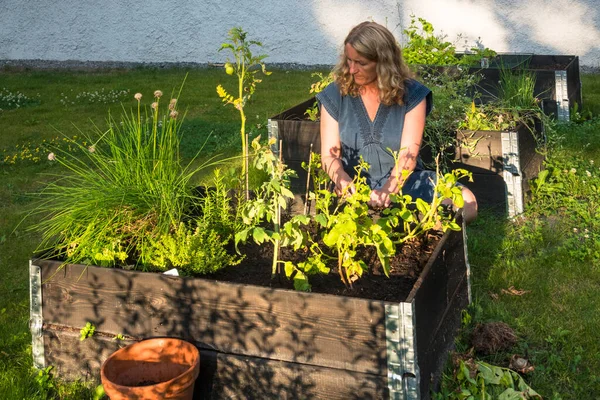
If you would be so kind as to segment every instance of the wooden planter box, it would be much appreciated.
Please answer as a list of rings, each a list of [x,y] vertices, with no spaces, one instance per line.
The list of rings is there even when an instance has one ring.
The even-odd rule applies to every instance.
[[[498,82],[500,78],[500,69],[503,65],[514,70],[522,70],[533,73],[536,77],[535,94],[542,102],[543,109],[547,115],[554,115],[560,120],[569,120],[570,111],[576,103],[581,111],[582,98],[579,62],[578,56],[570,55],[545,55],[523,54],[498,54],[496,60],[492,62],[488,68],[470,68],[470,73],[481,73],[484,77],[480,84],[483,93],[488,93],[488,99],[498,95]]]
[[[529,188],[529,181],[537,176],[542,167],[544,157],[536,151],[538,144],[537,136],[541,137],[541,128],[540,124],[533,132],[529,128],[521,123],[514,131],[457,131],[457,141],[463,145],[457,148],[453,168],[463,168],[473,173],[473,182],[464,182],[474,193],[478,201],[480,208],[488,208],[507,214],[511,217],[522,213]]]
[[[148,337],[178,337],[194,343],[201,351],[201,367],[194,398],[220,399],[241,398],[274,399],[428,399],[430,387],[437,384],[447,355],[461,322],[461,310],[468,305],[470,297],[469,272],[463,231],[446,233],[404,302],[396,303],[276,289],[201,279],[78,265],[63,265],[55,261],[33,259],[30,263],[31,291],[31,321],[34,363],[38,367],[53,365],[55,374],[68,379],[99,379],[100,364],[119,346]],[[94,323],[97,334],[80,342],[79,331],[87,322]],[[125,335],[126,341],[113,340],[116,334]]]
[[[298,178],[293,178],[291,182],[292,190],[296,193],[304,193],[306,189],[307,172],[302,167],[302,162],[308,163],[311,150],[316,153],[320,153],[320,121],[307,121],[305,111],[314,105],[315,97],[306,101],[273,117],[268,120],[268,130],[269,138],[275,138],[276,142],[273,149],[277,155],[281,151],[284,162],[297,173]],[[280,140],[282,144],[280,149]]]

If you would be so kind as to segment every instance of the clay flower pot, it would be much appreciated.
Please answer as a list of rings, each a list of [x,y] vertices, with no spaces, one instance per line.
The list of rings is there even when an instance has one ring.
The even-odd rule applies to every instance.
[[[195,381],[199,373],[199,363],[200,357],[198,349],[193,345],[180,339],[164,338],[154,338],[135,343],[118,350],[105,360],[101,368],[101,380],[105,391],[111,400],[130,399],[192,399]]]

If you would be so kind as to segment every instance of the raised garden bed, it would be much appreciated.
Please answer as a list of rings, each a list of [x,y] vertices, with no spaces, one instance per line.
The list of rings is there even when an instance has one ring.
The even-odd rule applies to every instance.
[[[479,73],[483,75],[483,79],[479,85],[485,98],[492,98],[497,95],[497,83],[500,79],[500,71],[502,67],[533,73],[536,77],[535,94],[541,101],[546,114],[555,116],[560,120],[569,120],[570,111],[576,105],[581,111],[582,101],[581,85],[578,56],[570,55],[546,55],[524,54],[498,54],[495,60],[486,68],[475,67],[470,69],[470,73]]]
[[[31,288],[31,313],[34,363],[38,367],[52,365],[59,376],[72,379],[85,378],[98,380],[101,363],[121,345],[144,338],[164,336],[182,338],[195,344],[201,351],[200,377],[196,384],[195,398],[303,398],[352,399],[377,398],[428,399],[431,386],[435,386],[460,323],[462,310],[468,305],[470,296],[469,274],[463,226],[463,232],[449,232],[444,235],[404,301],[392,302],[293,291],[195,278],[174,277],[160,274],[76,265],[64,265],[56,261],[33,259],[30,264]],[[97,334],[81,342],[78,331],[88,322],[95,324]],[[125,337],[124,341],[113,339],[118,333]]]
[[[463,145],[456,148],[455,160],[452,168],[463,168],[473,173],[473,182],[463,182],[474,192],[480,207],[492,209],[513,216],[522,213],[529,188],[529,181],[537,176],[542,167],[544,156],[536,151],[541,135],[541,125],[537,124],[536,129],[532,129],[521,123],[516,129],[507,131],[458,131],[456,140]]]

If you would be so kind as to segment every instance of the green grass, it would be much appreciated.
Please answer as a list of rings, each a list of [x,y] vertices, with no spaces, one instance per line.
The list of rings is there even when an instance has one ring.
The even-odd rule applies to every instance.
[[[581,74],[582,89],[582,93],[584,100],[583,105],[583,109],[591,111],[595,115],[600,115],[600,81],[597,74]]]
[[[181,145],[183,157],[190,158],[204,146],[200,158],[221,153],[224,157],[240,153],[238,112],[230,106],[225,107],[217,95],[216,87],[219,82],[227,86],[234,86],[234,80],[219,68],[199,70],[170,69],[166,70],[146,69],[81,72],[53,71],[0,71],[1,86],[12,93],[19,92],[36,101],[27,102],[21,107],[0,111],[0,121],[3,133],[0,139],[0,399],[41,399],[46,397],[35,379],[36,373],[32,371],[31,342],[28,326],[29,302],[27,261],[41,240],[40,234],[25,231],[25,225],[14,230],[31,206],[34,199],[30,194],[40,190],[47,180],[47,175],[65,173],[60,165],[48,161],[46,144],[52,141],[66,151],[69,143],[62,138],[73,138],[80,143],[83,139],[81,132],[92,136],[97,134],[92,126],[105,127],[109,111],[118,118],[122,110],[121,104],[105,99],[100,103],[84,100],[76,101],[76,95],[129,90],[128,94],[120,98],[126,110],[136,106],[135,92],[143,93],[142,101],[149,105],[155,89],[161,89],[167,97],[173,89],[178,89],[187,76],[184,89],[179,99],[179,109],[187,112],[182,131],[184,135]],[[259,84],[253,100],[247,107],[248,127],[253,133],[266,135],[266,119],[308,98],[310,86],[315,80],[309,72],[276,70]],[[93,393],[80,384],[57,384],[51,393],[59,398],[92,398]],[[7,156],[15,160],[15,164],[2,162]],[[67,97],[76,104],[65,104]],[[38,161],[31,161],[37,153]]]
[[[515,330],[520,339],[516,347],[508,352],[480,358],[504,367],[512,354],[526,355],[535,365],[535,371],[525,376],[525,380],[547,399],[594,399],[600,397],[600,343],[597,339],[600,328],[600,257],[595,257],[597,236],[587,239],[581,236],[584,229],[600,233],[600,169],[600,121],[595,121],[560,129],[551,139],[552,147],[549,159],[556,170],[568,170],[559,176],[570,192],[539,197],[522,217],[510,222],[484,213],[468,230],[474,303],[470,309],[473,321],[465,327],[458,348],[466,350],[468,334],[477,322],[504,321]],[[217,84],[233,85],[233,80],[220,69],[192,70],[135,69],[91,72],[41,71],[0,71],[1,86],[13,92],[21,92],[32,100],[17,108],[1,112],[0,161],[16,155],[14,164],[0,163],[0,399],[46,399],[31,367],[31,339],[28,328],[29,297],[27,261],[41,239],[40,234],[25,231],[23,227],[15,228],[34,200],[26,194],[40,190],[47,173],[61,173],[61,167],[47,160],[42,145],[62,135],[82,140],[79,130],[94,135],[93,124],[104,127],[108,109],[117,117],[122,109],[119,103],[92,103],[87,100],[65,105],[60,100],[84,93],[130,90],[122,99],[126,108],[135,106],[134,93],[141,92],[148,103],[154,90],[161,89],[167,96],[189,73],[179,105],[188,110],[183,129],[182,153],[189,158],[204,144],[206,154],[239,152],[238,113],[231,107],[224,107],[214,90]],[[266,119],[308,98],[310,85],[314,80],[309,72],[275,71],[259,85],[253,101],[248,105],[249,127],[256,133],[266,134]],[[600,75],[583,75],[584,107],[600,115]],[[54,395],[58,398],[91,399],[94,393],[83,385],[55,382]],[[521,297],[504,293],[511,287],[526,291]],[[21,155],[34,153],[38,147],[38,163]],[[568,172],[573,166],[578,170],[572,177]],[[586,168],[595,175],[588,178]]]

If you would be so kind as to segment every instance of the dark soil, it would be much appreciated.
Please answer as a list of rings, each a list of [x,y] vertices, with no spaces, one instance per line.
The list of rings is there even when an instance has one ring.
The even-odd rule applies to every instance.
[[[370,266],[370,270],[354,283],[352,289],[345,287],[342,282],[335,263],[328,265],[331,269],[330,274],[309,276],[309,281],[312,286],[311,292],[396,302],[400,302],[405,300],[430,257],[441,237],[440,232],[434,232],[420,240],[408,243],[397,249],[397,253],[390,261],[391,268],[389,277],[386,277],[374,248],[363,249],[359,256],[366,264]],[[240,265],[226,268],[205,278],[230,282],[293,290],[293,283],[282,274],[275,278],[271,276],[272,265],[273,245],[258,246],[254,244],[248,244],[240,247],[241,254],[245,254],[245,258]],[[292,249],[282,248],[280,259],[297,263],[305,260],[309,254],[308,250],[293,251]]]

